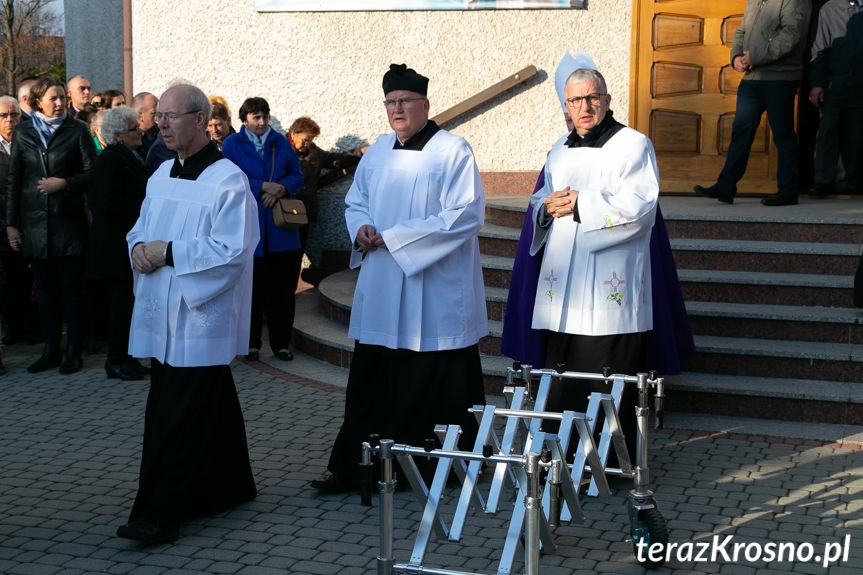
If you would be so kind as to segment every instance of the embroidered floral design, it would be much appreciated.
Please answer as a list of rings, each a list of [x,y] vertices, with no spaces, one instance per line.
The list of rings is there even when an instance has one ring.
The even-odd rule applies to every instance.
[[[209,327],[219,324],[218,319],[221,314],[218,306],[212,302],[208,302],[191,309],[191,319],[198,327]]]
[[[549,298],[550,302],[553,301],[553,297],[556,293],[554,290],[554,285],[557,279],[554,275],[553,269],[551,269],[549,275],[543,278],[543,281],[548,282],[549,286],[548,290],[546,290],[545,295]]]
[[[620,285],[626,283],[623,279],[617,277],[616,272],[613,272],[611,279],[604,282],[604,284],[609,285],[611,293],[605,298],[609,301],[615,301],[621,307],[626,294],[621,293],[619,289]]]
[[[161,308],[159,300],[156,296],[149,296],[142,298],[141,304],[142,316],[147,319],[154,319],[160,310]]]
[[[603,228],[607,229],[611,229],[616,226],[620,225],[621,227],[625,228],[628,223],[634,220],[634,218],[630,218],[623,215],[622,212],[618,212],[618,218],[614,219],[609,215],[607,214],[603,216]]]

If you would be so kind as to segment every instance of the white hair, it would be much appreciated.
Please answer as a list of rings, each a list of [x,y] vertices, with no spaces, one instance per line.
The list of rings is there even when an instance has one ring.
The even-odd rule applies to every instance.
[[[101,138],[107,146],[116,143],[116,134],[120,133],[124,133],[128,131],[130,122],[137,122],[138,118],[138,114],[134,109],[124,105],[112,108],[106,111],[101,118]]]
[[[20,111],[19,103],[18,103],[17,99],[11,96],[7,95],[2,95],[4,96],[0,96],[0,105],[7,105],[13,107],[16,111]]]

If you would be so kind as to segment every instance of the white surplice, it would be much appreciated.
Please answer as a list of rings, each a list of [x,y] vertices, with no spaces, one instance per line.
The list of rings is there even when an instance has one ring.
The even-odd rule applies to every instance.
[[[545,247],[535,300],[532,327],[566,333],[595,336],[641,332],[652,329],[652,304],[649,241],[655,217],[659,180],[655,154],[650,140],[635,130],[624,127],[602,146],[569,148],[564,145],[567,136],[562,137],[549,152],[545,170],[545,186],[531,197],[535,221],[531,254],[535,255],[541,247]],[[550,227],[544,229],[538,224],[543,212],[542,202],[551,192],[563,190],[567,186],[579,192],[577,205],[580,223],[569,217],[555,218]]]
[[[362,264],[353,302],[348,336],[362,343],[416,351],[433,351],[463,348],[474,344],[489,332],[477,234],[484,221],[484,190],[471,148],[464,139],[440,129],[420,150],[393,150],[395,134],[382,135],[365,153],[356,171],[353,183],[346,197],[346,222],[352,243],[361,225],[370,225],[380,232],[388,248],[366,253],[356,250],[352,252],[351,268]]]
[[[129,353],[134,357],[151,357],[175,367],[191,367],[229,364],[236,354],[248,352],[251,299],[253,253],[259,239],[257,208],[245,175],[230,161],[223,159],[212,164],[194,181],[169,177],[172,162],[164,162],[148,181],[147,192],[138,221],[127,236],[129,251],[138,243],[159,240],[172,242],[173,266],[164,266],[147,275],[134,272],[135,303],[130,336]]]

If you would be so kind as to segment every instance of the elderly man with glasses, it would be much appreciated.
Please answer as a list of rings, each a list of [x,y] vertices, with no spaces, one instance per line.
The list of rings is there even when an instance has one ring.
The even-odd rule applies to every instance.
[[[460,424],[466,432],[462,439],[469,446],[476,431],[476,420],[466,412],[471,405],[484,403],[481,363],[477,342],[488,330],[477,234],[484,221],[484,191],[472,151],[465,140],[439,128],[428,116],[430,104],[427,95],[428,79],[403,65],[392,65],[383,78],[384,105],[392,132],[379,137],[361,159],[347,197],[346,221],[352,245],[351,268],[362,264],[351,310],[349,336],[356,340],[348,382],[344,421],[328,462],[329,474],[311,483],[313,488],[326,492],[345,491],[358,488],[361,444],[372,432],[400,443],[419,445],[433,436],[435,424]]]
[[[544,174],[544,186],[534,193],[530,201],[535,216],[531,255],[544,248],[533,308],[532,329],[548,331],[545,366],[564,365],[567,370],[597,373],[608,365],[614,373],[631,374],[646,370],[645,334],[653,325],[649,244],[657,207],[659,175],[654,151],[650,139],[614,119],[605,80],[598,71],[581,67],[570,74],[564,86],[565,101],[575,129],[561,137],[549,151]],[[590,386],[559,384],[553,388],[548,401],[550,411],[585,411]],[[638,390],[628,385],[620,412],[631,458],[634,454],[635,429],[634,404]],[[597,391],[609,392],[601,382]]]
[[[178,159],[165,161],[149,179],[139,218],[126,237],[134,271],[135,301],[128,353],[137,358],[152,358],[150,389],[147,402],[139,489],[128,523],[118,529],[118,536],[153,543],[175,540],[180,522],[192,517],[222,512],[257,495],[249,460],[243,417],[229,364],[236,355],[248,352],[251,300],[253,253],[259,239],[256,204],[242,170],[224,158],[205,130],[211,106],[204,93],[192,85],[179,85],[169,88],[160,99],[157,114],[159,130],[168,148],[177,152]]]

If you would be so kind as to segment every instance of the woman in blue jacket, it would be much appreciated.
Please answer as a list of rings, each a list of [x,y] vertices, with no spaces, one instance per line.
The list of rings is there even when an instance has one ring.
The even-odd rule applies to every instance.
[[[243,125],[239,132],[229,136],[223,141],[222,154],[245,172],[258,205],[261,238],[255,252],[249,352],[246,358],[251,361],[258,360],[262,341],[263,311],[267,311],[270,347],[279,359],[290,361],[294,356],[289,350],[295,311],[295,294],[300,272],[303,251],[298,231],[276,228],[272,208],[279,198],[293,196],[302,188],[303,178],[297,154],[292,149],[287,139],[269,126],[270,110],[266,99],[255,97],[245,100],[238,113]]]

